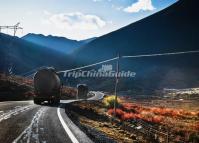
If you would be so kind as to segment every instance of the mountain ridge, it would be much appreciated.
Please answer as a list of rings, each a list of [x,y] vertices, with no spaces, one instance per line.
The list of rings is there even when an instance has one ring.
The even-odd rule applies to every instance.
[[[58,69],[66,68],[71,66],[72,60],[69,55],[63,53],[57,52],[51,49],[47,49],[47,48],[27,41],[17,37],[15,37],[1,33],[0,34],[0,50],[1,54],[0,61],[0,70],[6,72],[11,64],[12,64],[13,70],[13,74],[20,74],[42,66],[53,66]]]
[[[29,42],[31,42],[45,47],[48,48],[55,50],[59,52],[63,52],[64,53],[69,54],[76,49],[86,44],[95,39],[95,37],[93,38],[83,40],[77,41],[79,40],[72,40],[65,37],[62,37],[50,35],[46,36],[42,34],[38,34],[30,33],[22,37],[21,38]]]
[[[152,15],[136,22],[122,28],[118,30],[102,36],[89,43],[81,48],[77,49],[73,54],[73,56],[82,58],[84,61],[85,57],[87,62],[88,59],[92,59],[92,52],[95,51],[98,53],[96,59],[106,59],[110,57],[115,57],[119,51],[122,54],[140,54],[153,53],[152,49],[160,49],[160,52],[169,52],[174,50],[172,49],[178,50],[182,50],[181,46],[190,44],[192,48],[188,50],[194,50],[198,48],[192,44],[195,42],[198,35],[197,25],[199,24],[196,17],[197,15],[197,11],[196,6],[199,2],[195,0],[187,1],[189,0],[181,0],[159,12]],[[187,39],[184,38],[186,34],[189,35]],[[102,53],[105,55],[102,58],[100,57]],[[177,29],[179,33],[173,32]],[[157,42],[153,39],[157,37]],[[108,50],[105,54],[103,50]],[[167,48],[172,47],[172,43],[174,48]],[[184,20],[185,17],[188,21]],[[150,49],[146,47],[152,47]],[[189,48],[185,48],[186,51]],[[186,27],[189,26],[189,28]]]
[[[115,31],[102,36],[76,50],[72,54],[77,63],[81,61],[81,65],[86,65],[116,57],[119,52],[121,56],[130,55],[155,54],[161,53],[191,51],[199,50],[199,31],[198,27],[199,23],[197,19],[197,6],[199,5],[199,1],[195,0],[180,0],[172,5],[150,16]],[[133,59],[120,59],[120,70],[130,70],[136,72],[136,77],[133,79],[121,79],[119,90],[126,90],[130,89],[139,90],[141,94],[150,93],[148,92],[164,88],[174,88],[199,87],[199,80],[197,75],[199,74],[199,57],[197,53],[193,54],[187,54],[156,57],[148,57]],[[103,82],[108,82],[108,78],[98,84],[98,90],[103,90],[100,88],[105,87]],[[106,64],[112,64],[115,68],[115,62],[110,62]],[[110,81],[109,86],[113,88]]]

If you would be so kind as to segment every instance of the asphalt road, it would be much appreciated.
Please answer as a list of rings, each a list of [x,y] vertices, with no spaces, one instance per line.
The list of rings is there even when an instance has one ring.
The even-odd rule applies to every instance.
[[[67,116],[64,109],[66,104],[71,102],[75,100],[62,100],[59,106],[52,107],[46,104],[42,105],[36,105],[31,101],[18,101],[0,102],[0,143],[93,143]],[[98,100],[102,98],[104,94],[95,91],[95,96],[89,100]]]

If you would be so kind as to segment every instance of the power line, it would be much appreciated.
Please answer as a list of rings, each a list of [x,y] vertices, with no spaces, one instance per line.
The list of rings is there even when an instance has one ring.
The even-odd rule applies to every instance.
[[[120,58],[120,59],[124,58],[122,59],[131,58],[136,58],[149,57],[162,56],[177,55],[186,54],[195,53],[199,53],[199,50],[195,50],[197,51],[187,51],[179,52],[167,53],[151,54],[136,55],[130,56],[120,56],[116,57],[106,60],[102,61],[92,64],[80,67],[67,70],[55,72],[57,73],[60,74],[58,73],[63,73],[72,71],[84,69],[90,67],[91,67],[105,63],[112,61],[117,60]],[[29,75],[26,77],[29,77],[33,75],[33,74]],[[34,71],[35,69],[35,72],[38,68],[31,70]],[[44,65],[43,67],[45,67]]]
[[[84,69],[90,67],[91,67],[105,63],[116,60],[120,59],[119,58],[123,59],[130,58],[136,58],[149,57],[164,56],[177,55],[186,54],[195,53],[199,53],[199,50],[195,50],[197,51],[188,51],[178,52],[166,53],[150,54],[136,55],[130,56],[126,56],[116,57],[106,60],[92,64],[76,68],[62,71],[58,71],[57,73],[59,74],[60,73],[64,73],[72,71]]]
[[[11,57],[12,51],[12,46],[10,46],[14,43],[13,42],[12,40],[10,43],[9,41],[8,52],[8,56],[5,57],[5,64],[6,62],[5,69],[5,73],[7,74],[8,72],[9,75],[13,74],[13,70],[12,72],[13,68],[13,65],[14,67],[13,62]],[[22,27],[19,27],[20,23],[19,22],[13,26],[0,26],[0,32],[1,34],[1,30],[4,29],[9,30],[7,29],[12,29],[14,33],[14,36],[16,36],[16,33],[18,29],[24,30],[23,29]],[[8,69],[7,67],[8,65]]]
[[[122,56],[122,58],[135,58],[148,57],[162,56],[176,55],[184,54],[193,53],[199,53],[199,50],[195,51],[189,51],[179,52],[167,53],[153,54],[140,55],[128,56]]]
[[[76,68],[63,71],[59,71],[56,73],[61,73],[73,71],[82,69],[94,66],[98,65],[112,61],[116,60],[117,59],[119,58],[117,57],[110,59],[99,62],[92,64],[80,67]]]
[[[30,71],[24,73],[18,74],[21,76],[28,76],[34,74],[38,69],[49,68],[46,66],[43,66],[35,68]]]
[[[16,25],[12,26],[0,26],[0,32],[1,34],[1,30],[4,29],[13,29],[14,33],[14,37],[15,36],[18,29],[24,30],[23,29],[23,28],[18,26],[21,24],[18,22]]]

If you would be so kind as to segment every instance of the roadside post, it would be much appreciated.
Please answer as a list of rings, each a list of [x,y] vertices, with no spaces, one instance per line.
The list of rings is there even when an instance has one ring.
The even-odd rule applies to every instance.
[[[119,79],[118,75],[119,77],[119,65],[120,57],[120,53],[118,53],[118,58],[116,64],[116,75],[115,88],[115,94],[114,107],[114,117],[116,117],[116,110],[118,105],[117,104],[117,90]]]

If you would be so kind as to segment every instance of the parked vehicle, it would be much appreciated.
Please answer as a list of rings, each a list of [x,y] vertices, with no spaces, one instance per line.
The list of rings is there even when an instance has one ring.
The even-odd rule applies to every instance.
[[[35,104],[41,104],[41,102],[46,101],[47,101],[52,104],[58,104],[60,102],[61,90],[61,84],[60,79],[53,68],[44,68],[46,69],[42,69],[37,72],[34,77],[34,90],[35,94],[34,101]]]

